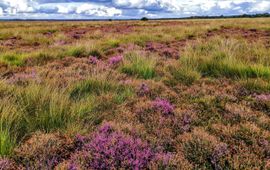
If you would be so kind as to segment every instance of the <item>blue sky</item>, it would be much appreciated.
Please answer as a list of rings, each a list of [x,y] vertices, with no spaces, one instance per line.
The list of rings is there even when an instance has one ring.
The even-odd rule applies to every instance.
[[[239,14],[270,13],[270,0],[0,0],[0,18],[8,19],[12,19],[16,18],[21,19],[105,19],[110,18],[115,19],[140,18],[144,16],[151,18],[180,17],[184,17],[198,15],[235,15]]]

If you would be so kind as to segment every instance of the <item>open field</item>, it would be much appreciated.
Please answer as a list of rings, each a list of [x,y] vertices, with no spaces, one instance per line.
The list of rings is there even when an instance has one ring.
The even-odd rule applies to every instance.
[[[69,170],[92,169],[263,169],[270,169],[270,18],[265,18],[251,19],[147,21],[77,22],[0,22],[0,169],[58,169]]]

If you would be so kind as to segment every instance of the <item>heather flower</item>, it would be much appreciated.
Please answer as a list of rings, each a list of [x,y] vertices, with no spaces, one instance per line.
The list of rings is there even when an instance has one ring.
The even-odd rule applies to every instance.
[[[89,62],[92,64],[96,65],[98,62],[99,61],[97,57],[91,56],[89,58]]]
[[[115,65],[120,63],[121,61],[122,63],[123,57],[124,56],[119,55],[117,56],[111,57],[109,60],[109,64],[111,65]]]
[[[211,162],[213,166],[214,166],[216,170],[221,170],[222,168],[219,163],[220,163],[220,161],[223,157],[227,155],[229,151],[228,152],[228,148],[227,145],[222,143],[222,144],[217,145],[214,150],[211,157]]]
[[[8,82],[12,84],[24,84],[29,81],[31,80],[35,80],[36,82],[40,83],[39,77],[37,76],[37,72],[34,70],[31,72],[17,73],[13,75],[9,80],[8,78]]]
[[[71,159],[70,167],[74,167],[74,162],[78,161],[83,168],[90,169],[144,169],[148,167],[152,161],[159,159],[164,158],[164,162],[168,162],[167,157],[162,155],[162,153],[156,153],[150,148],[148,144],[144,142],[140,139],[129,136],[127,136],[120,132],[114,131],[109,124],[106,124],[103,126],[87,140],[83,139],[84,145]],[[82,139],[80,136],[80,140]]]
[[[18,148],[16,148],[14,152],[15,152],[16,160],[20,160],[20,163],[27,169],[52,169],[69,156],[71,152],[75,149],[72,141],[68,138],[64,136],[62,136],[58,134],[46,134],[38,133],[36,134],[35,134],[22,145]]]
[[[142,83],[139,88],[137,93],[139,96],[143,96],[149,93],[150,91],[149,87],[146,85],[148,84]]]
[[[0,170],[5,170],[14,169],[15,168],[13,162],[8,159],[4,158],[0,158]]]
[[[128,79],[128,80],[121,81],[121,84],[126,85],[128,85],[132,83],[132,81]]]
[[[163,166],[164,165],[168,165],[170,160],[171,160],[173,156],[172,155],[171,153],[163,154],[165,153],[159,153],[157,154],[156,155],[156,160],[158,161],[162,161]]]
[[[266,147],[268,147],[269,146],[269,142],[267,140],[263,139],[259,139],[258,142],[259,146]]]
[[[255,99],[261,101],[270,101],[270,94],[263,94],[259,95],[255,95]]]
[[[72,162],[72,163],[69,164],[67,168],[67,170],[78,170],[78,168],[76,164]]]
[[[170,102],[166,100],[157,98],[156,100],[152,102],[152,106],[155,111],[158,111],[164,114],[164,115],[168,115],[173,114],[174,110],[174,108]]]
[[[182,120],[182,124],[181,128],[183,132],[186,132],[190,130],[190,125],[192,120],[190,115],[188,114],[184,114]]]

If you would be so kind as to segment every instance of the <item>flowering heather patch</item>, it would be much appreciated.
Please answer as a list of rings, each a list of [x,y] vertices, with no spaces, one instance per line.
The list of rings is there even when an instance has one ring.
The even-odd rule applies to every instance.
[[[255,99],[261,101],[270,101],[270,94],[263,94],[259,95],[255,95]]]
[[[92,64],[96,65],[98,62],[99,61],[97,57],[93,56],[90,56],[89,58],[89,62]]]
[[[75,155],[73,155],[70,161],[70,169],[75,169],[78,165],[83,168],[90,169],[144,169],[150,166],[151,161],[158,161],[162,158],[163,164],[168,163],[170,156],[165,154],[161,153],[154,152],[149,145],[138,138],[127,136],[120,132],[114,131],[109,124],[105,124],[91,137],[83,137],[81,136],[77,137],[78,151]]]
[[[147,95],[150,91],[150,89],[147,84],[143,83],[142,83],[138,89],[137,93],[139,97],[140,96],[144,96]]]
[[[181,130],[184,132],[186,132],[190,130],[191,126],[192,119],[190,115],[188,114],[184,114],[182,118],[182,123]]]
[[[220,144],[215,147],[211,157],[211,162],[215,169],[217,170],[221,170],[222,168],[220,164],[220,160],[224,157],[229,153],[228,147],[227,145],[222,143],[223,144]]]
[[[174,109],[173,105],[167,100],[158,98],[156,100],[152,102],[152,106],[155,111],[158,111],[164,114],[164,115],[168,115],[173,114],[174,110]]]
[[[117,56],[111,57],[109,60],[109,65],[115,65],[120,63],[121,61],[122,63],[123,57],[124,56],[119,55]]]
[[[30,169],[52,169],[65,159],[69,157],[70,154],[74,149],[73,141],[68,138],[69,137],[62,136],[58,134],[46,134],[38,133],[34,135],[21,146],[20,147],[15,149],[15,151],[16,155],[15,160],[20,162],[25,168]]]
[[[0,158],[0,170],[15,170],[16,169],[13,162],[6,158]]]
[[[254,99],[255,99],[254,105],[253,107],[257,109],[265,112],[269,115],[270,111],[270,94],[261,94],[259,95],[254,95]]]
[[[30,72],[20,73],[18,73],[13,76],[9,79],[8,78],[8,83],[15,84],[23,85],[24,84],[28,84],[26,83],[32,80],[37,81],[35,82],[40,82],[39,78],[36,71],[34,70]]]

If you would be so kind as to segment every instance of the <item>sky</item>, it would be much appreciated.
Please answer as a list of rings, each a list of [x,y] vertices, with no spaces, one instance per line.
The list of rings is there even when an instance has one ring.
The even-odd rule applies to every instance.
[[[153,18],[171,18],[195,16],[228,15],[250,14],[261,13],[270,13],[270,0],[0,0],[0,19],[132,19],[144,17]]]

